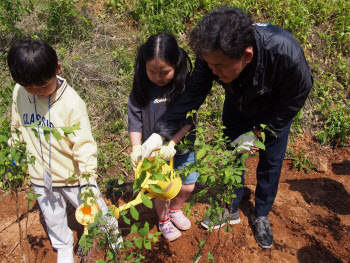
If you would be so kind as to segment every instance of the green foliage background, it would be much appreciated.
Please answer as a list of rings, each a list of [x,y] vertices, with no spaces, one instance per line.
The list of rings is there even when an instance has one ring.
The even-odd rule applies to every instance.
[[[101,150],[100,159],[100,172],[102,177],[122,177],[132,170],[128,156],[130,145],[127,130],[127,100],[131,89],[135,56],[138,47],[149,35],[162,31],[168,31],[176,35],[181,46],[185,48],[193,59],[193,55],[187,44],[187,34],[203,15],[216,6],[225,4],[240,7],[253,15],[255,22],[266,22],[278,25],[292,32],[303,46],[315,79],[315,85],[303,110],[297,115],[292,130],[292,136],[299,136],[306,132],[315,136],[321,144],[340,145],[348,143],[350,117],[349,96],[350,69],[349,64],[350,22],[350,2],[345,0],[336,1],[306,0],[281,1],[275,0],[214,1],[204,0],[181,0],[177,1],[155,0],[130,1],[126,0],[59,0],[47,1],[43,0],[17,1],[2,0],[0,4],[0,36],[1,48],[0,73],[1,87],[0,91],[1,119],[10,119],[11,92],[13,85],[6,63],[6,54],[11,44],[20,39],[31,38],[44,40],[53,45],[63,66],[62,75],[87,103],[94,135]],[[204,104],[199,111],[199,123],[205,127],[212,125],[219,128],[221,122],[221,110],[224,97],[222,88],[215,86]]]

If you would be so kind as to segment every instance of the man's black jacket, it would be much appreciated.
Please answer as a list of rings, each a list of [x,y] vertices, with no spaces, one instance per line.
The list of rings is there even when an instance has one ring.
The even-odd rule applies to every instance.
[[[201,57],[197,56],[194,69],[189,84],[182,95],[167,112],[166,117],[156,125],[156,132],[170,140],[175,133],[186,123],[186,113],[193,109],[197,110],[210,92],[214,79],[226,89],[225,104],[230,106],[227,110],[232,111],[232,115],[237,114],[247,118],[265,121],[269,128],[276,132],[281,131],[294,117],[304,104],[313,84],[312,74],[300,45],[291,33],[276,26],[265,24],[254,24],[256,30],[253,62],[251,66],[244,69],[237,79],[228,84],[221,82],[217,76],[213,74],[207,64]]]

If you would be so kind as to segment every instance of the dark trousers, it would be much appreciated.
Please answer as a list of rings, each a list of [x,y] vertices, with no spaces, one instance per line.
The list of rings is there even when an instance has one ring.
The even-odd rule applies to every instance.
[[[287,145],[289,132],[292,120],[282,131],[274,134],[270,132],[266,132],[266,137],[265,142],[266,150],[259,150],[259,162],[257,168],[257,182],[255,196],[255,216],[267,216],[274,202],[277,192],[280,175]],[[225,114],[224,110],[223,117],[224,124],[226,128],[225,134],[229,136],[232,141],[240,135],[252,130],[253,127],[264,123],[254,120],[246,120],[243,118],[233,118],[233,114]],[[244,187],[236,189],[235,193],[237,197],[233,199],[232,205],[227,204],[227,208],[233,212],[237,211],[243,196]],[[242,183],[244,186],[244,172],[242,178]]]

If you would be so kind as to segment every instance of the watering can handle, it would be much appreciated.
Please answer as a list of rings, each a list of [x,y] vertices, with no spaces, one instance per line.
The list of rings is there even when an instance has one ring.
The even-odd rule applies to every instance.
[[[172,170],[173,168],[173,158],[171,156],[170,160],[170,164],[169,165]]]

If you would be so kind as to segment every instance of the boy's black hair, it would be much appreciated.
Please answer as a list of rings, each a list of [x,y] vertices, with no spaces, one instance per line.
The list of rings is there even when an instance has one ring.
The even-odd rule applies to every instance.
[[[136,60],[132,91],[134,99],[140,107],[145,107],[150,99],[150,88],[152,84],[147,75],[146,70],[146,62],[158,58],[167,62],[175,68],[175,72],[173,80],[168,84],[167,97],[170,102],[180,94],[184,90],[186,81],[192,69],[192,64],[186,52],[180,47],[178,45],[175,37],[167,33],[161,33],[150,36],[144,44],[140,46]],[[188,69],[188,65],[190,66],[190,70]]]
[[[33,40],[26,40],[24,41],[18,42],[12,45],[9,51],[7,59],[9,68],[12,76],[15,81],[21,85],[31,87],[29,86],[35,85],[40,86],[45,85],[47,81],[56,75],[56,71],[58,66],[58,60],[57,55],[55,51],[52,47],[45,43],[41,41]]]
[[[234,7],[221,6],[206,14],[203,18],[190,33],[190,45],[195,53],[206,54],[216,50],[222,50],[225,55],[231,58],[240,59],[243,55],[247,47],[254,46],[255,41],[254,38],[254,34],[255,30],[251,16],[243,12],[241,9]]]

